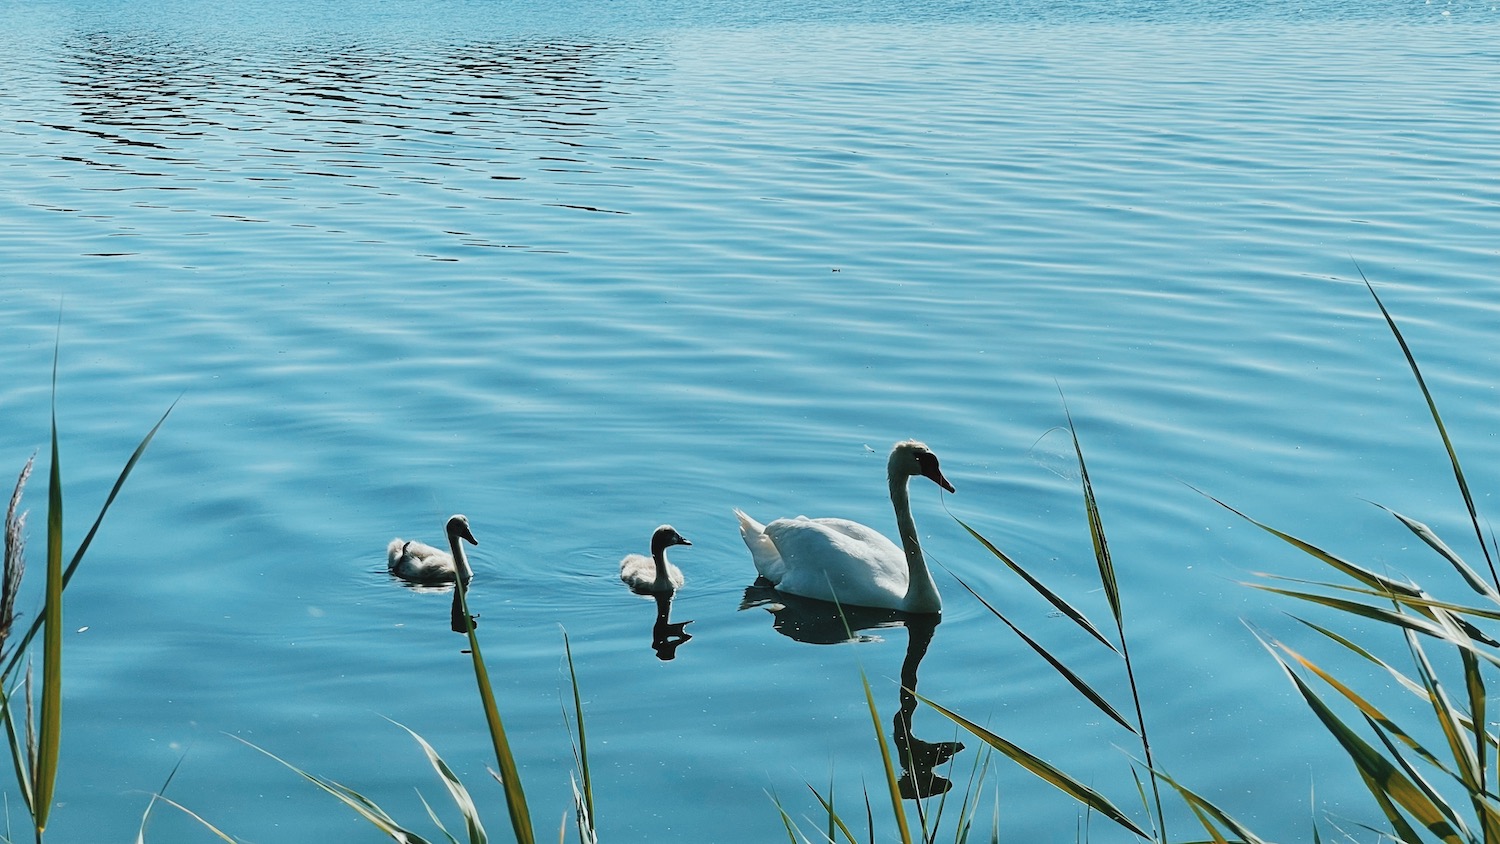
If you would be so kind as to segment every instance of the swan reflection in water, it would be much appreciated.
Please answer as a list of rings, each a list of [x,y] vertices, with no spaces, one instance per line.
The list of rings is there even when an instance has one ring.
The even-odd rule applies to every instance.
[[[958,741],[929,742],[912,735],[912,717],[917,707],[918,669],[929,648],[941,617],[941,613],[908,613],[895,610],[848,606],[783,593],[763,583],[746,588],[740,610],[761,607],[771,614],[775,631],[797,641],[812,644],[879,641],[882,637],[872,632],[906,627],[909,642],[901,666],[898,710],[893,719],[892,734],[902,771],[898,785],[903,799],[915,799],[944,794],[952,788],[952,782],[935,771],[965,747]]]

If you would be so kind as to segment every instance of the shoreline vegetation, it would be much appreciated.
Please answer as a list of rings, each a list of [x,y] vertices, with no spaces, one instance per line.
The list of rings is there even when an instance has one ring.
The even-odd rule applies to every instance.
[[[1395,320],[1361,270],[1361,276],[1409,366],[1444,446],[1485,566],[1472,565],[1423,522],[1378,504],[1449,565],[1462,587],[1456,596],[1431,592],[1415,582],[1378,572],[1262,522],[1201,489],[1199,494],[1333,571],[1330,580],[1262,575],[1248,586],[1364,626],[1357,639],[1329,625],[1293,614],[1295,620],[1381,680],[1390,701],[1354,691],[1368,682],[1346,667],[1335,672],[1261,630],[1251,630],[1366,786],[1387,828],[1364,828],[1384,841],[1500,844],[1500,738],[1491,729],[1487,687],[1500,667],[1500,641],[1485,631],[1500,620],[1500,576],[1494,539],[1477,510],[1460,459],[1414,355]],[[867,676],[859,669],[889,802],[889,820],[875,821],[885,799],[867,789],[851,799],[807,782],[819,828],[810,830],[807,810],[772,792],[767,811],[777,813],[791,843],[855,844],[885,840],[888,822],[902,843],[1001,839],[996,782],[991,820],[979,814],[1003,757],[1076,800],[1081,816],[1104,818],[1134,837],[1149,841],[1263,842],[1251,828],[1171,774],[1153,752],[1139,689],[1148,681],[1130,655],[1126,608],[1133,600],[1120,589],[1100,507],[1077,428],[1063,401],[1098,577],[1111,616],[1099,626],[970,525],[952,517],[971,537],[1093,643],[1110,651],[1120,669],[1111,689],[1100,689],[1035,640],[954,572],[947,574],[1118,729],[1128,747],[1115,791],[1136,795],[1136,803],[1122,808],[1097,789],[958,712],[916,692],[916,669],[935,625],[912,619],[891,751]],[[25,571],[27,513],[20,507],[36,456],[24,462],[6,510],[0,609],[0,702],[16,786],[29,814],[33,840],[42,843],[53,805],[62,731],[62,596],[127,478],[173,410],[170,406],[130,455],[79,547],[63,565],[63,492],[56,417],[57,356],[54,350],[43,604],[30,626],[17,637],[14,602]],[[440,838],[425,838],[352,788],[310,772],[264,748],[243,742],[307,780],[397,842],[489,842],[478,799],[416,730],[392,721],[416,741],[462,819],[463,830],[446,829],[433,805],[422,801]],[[454,583],[454,630],[467,636],[479,699],[495,754],[494,776],[504,793],[511,833],[495,838],[530,844],[539,839],[485,661],[461,577]],[[556,840],[598,843],[580,676],[565,630],[561,633],[573,698],[562,714],[573,752],[571,820],[565,815]],[[957,792],[938,769],[951,773],[960,742],[923,742],[910,735],[910,715],[920,700],[984,746]],[[239,840],[211,824],[206,807],[185,807],[165,795],[177,768],[148,799],[135,840],[142,844],[158,802],[179,809],[223,842]],[[1383,655],[1370,632],[1397,631],[1405,653]],[[1310,841],[1348,833],[1312,814]],[[1411,723],[1414,697],[1423,723]],[[1167,809],[1173,795],[1186,811]]]

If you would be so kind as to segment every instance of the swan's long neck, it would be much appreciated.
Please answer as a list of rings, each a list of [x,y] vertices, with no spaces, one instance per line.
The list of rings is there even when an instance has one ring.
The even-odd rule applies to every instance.
[[[906,597],[907,609],[916,612],[934,612],[940,610],[941,600],[922,551],[919,536],[910,509],[908,485],[911,476],[893,470],[888,476],[891,501],[895,512],[899,535],[908,565],[908,591]]]
[[[668,581],[667,564],[665,553],[665,547],[653,547],[653,560],[655,567],[655,577],[658,582]]]
[[[461,538],[453,532],[449,532],[450,549],[455,562],[456,575],[466,580],[472,577],[472,571],[468,563]]]

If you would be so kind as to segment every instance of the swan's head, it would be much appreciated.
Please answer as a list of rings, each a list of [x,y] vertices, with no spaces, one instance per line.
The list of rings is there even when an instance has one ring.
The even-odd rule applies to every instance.
[[[456,514],[449,518],[446,527],[446,531],[450,539],[457,537],[464,539],[469,543],[477,546],[477,540],[473,537],[466,515]]]
[[[923,443],[913,440],[896,443],[893,448],[888,465],[888,470],[891,477],[908,477],[920,475],[931,480],[945,490],[951,493],[956,491],[954,487],[942,474],[937,456]]]
[[[663,525],[654,530],[651,545],[653,555],[657,554],[674,545],[693,545],[690,541],[681,535],[669,525]]]

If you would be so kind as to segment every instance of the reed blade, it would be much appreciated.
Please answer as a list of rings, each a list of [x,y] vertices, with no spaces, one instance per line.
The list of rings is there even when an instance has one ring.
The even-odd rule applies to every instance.
[[[1393,516],[1449,562],[1472,589],[1493,601],[1500,602],[1500,594],[1455,552],[1427,525],[1382,505],[1375,504]]]
[[[989,611],[1005,624],[1052,667],[1059,674],[1101,711],[1133,735],[1139,735],[1136,729],[1098,692],[1057,658],[1012,622],[964,581],[956,575],[954,576],[958,583],[985,606]]]
[[[63,574],[62,585],[64,589],[70,582],[99,529],[106,514],[120,492],[126,480],[175,406],[175,401],[141,440],[119,474],[89,530],[71,558]],[[38,633],[46,621],[48,609],[45,604],[11,654],[0,674],[0,681],[10,677],[17,666],[23,653]]]
[[[890,752],[885,741],[880,718],[867,677],[861,668],[860,677],[882,759],[883,769],[888,787],[894,815],[902,844],[912,844],[910,832],[900,793],[899,778],[895,772]]]
[[[1441,625],[1405,614],[1340,598],[1282,589],[1252,583],[1254,588],[1330,607],[1355,615],[1405,628],[1437,638],[1462,649],[1470,651],[1479,658],[1494,665],[1500,666],[1500,658],[1479,647],[1465,634],[1452,632]]]
[[[324,778],[304,770],[271,752],[240,737],[231,735],[230,737],[274,760],[335,798],[400,844],[430,844],[425,839],[403,827],[369,798],[335,781]]]
[[[1158,772],[1158,776],[1169,784],[1181,795],[1201,821],[1205,815],[1234,835],[1237,841],[1243,844],[1268,844],[1243,824],[1203,797],[1175,780],[1167,774]],[[1214,827],[1205,822],[1205,826],[1216,841],[1225,841]]]
[[[428,742],[413,730],[398,722],[391,722],[406,731],[421,747],[428,760],[448,791],[465,822],[469,844],[487,844],[488,839],[482,824],[477,807],[469,792],[458,777]]]
[[[918,694],[918,699],[1051,785],[1057,788],[1091,810],[1095,811],[1143,839],[1154,840],[1152,836],[1142,829],[1105,797],[1059,769],[985,728]]]
[[[1420,590],[1412,584],[1395,580],[1376,573],[1343,559],[1307,542],[1259,521],[1219,499],[1189,485],[1194,491],[1255,526],[1354,579],[1359,581],[1374,589],[1394,595],[1416,597],[1420,596]]]
[[[1446,450],[1455,479],[1465,503],[1478,543],[1485,556],[1495,588],[1500,592],[1500,574],[1486,542],[1471,492],[1463,471],[1455,448],[1443,422],[1437,406],[1411,350],[1395,321],[1384,305],[1371,283],[1356,262],[1356,267],[1403,353],[1425,400],[1435,425]]]
[[[466,624],[471,657],[482,706],[489,730],[499,770],[496,775],[504,791],[514,834],[518,844],[535,844],[534,829],[521,780],[500,715],[476,633],[477,629],[467,604],[467,589],[462,576],[455,579],[456,598]]]
[[[61,730],[62,610],[63,575],[62,551],[63,535],[63,500],[56,415],[57,352],[55,350],[52,377],[52,402],[50,448],[51,464],[49,473],[45,594],[44,603],[46,615],[43,632],[42,681],[36,754],[32,761],[32,780],[34,791],[33,817],[39,841],[47,824],[53,799],[60,753]]]
[[[1301,697],[1350,758],[1371,791],[1382,804],[1397,804],[1412,816],[1431,834],[1449,844],[1463,844],[1463,838],[1449,819],[1451,813],[1440,807],[1400,769],[1346,725],[1286,662],[1272,649],[1272,656],[1292,681]]]
[[[837,814],[832,797],[833,793],[831,784],[828,798],[826,798],[815,788],[811,784],[807,784],[808,789],[815,797],[829,818],[829,827],[824,836],[831,842],[836,842],[835,832],[840,833],[849,844],[858,844],[852,832],[841,817]]]
[[[584,716],[579,687],[569,639],[565,629],[563,633],[566,658],[572,691],[578,735],[577,757],[582,781],[582,795],[590,829],[595,829],[595,808],[593,795],[592,780],[588,755]]]
[[[1044,585],[981,534],[955,515],[954,520],[1004,564],[1023,579],[1037,593],[1096,640],[1112,651],[1118,653],[1118,649],[1088,620],[1086,616]]]
[[[1447,770],[1436,756],[1403,729],[1393,719],[1326,670],[1283,643],[1273,641],[1269,643],[1316,676],[1346,699],[1368,719],[1376,724],[1386,733],[1395,737],[1429,763],[1442,770]],[[1424,688],[1421,695],[1425,699],[1430,699],[1430,692]]]

